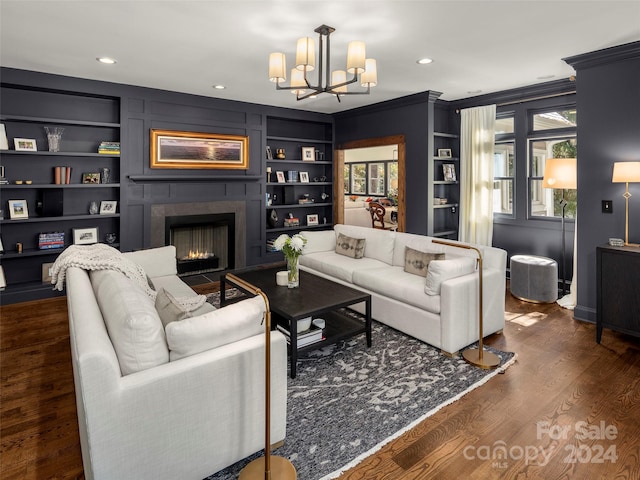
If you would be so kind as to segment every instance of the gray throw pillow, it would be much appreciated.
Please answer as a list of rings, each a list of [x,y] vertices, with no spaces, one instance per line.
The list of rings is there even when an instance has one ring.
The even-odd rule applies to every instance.
[[[405,247],[405,260],[404,271],[408,273],[426,277],[429,263],[433,260],[441,260],[445,259],[445,253],[429,252],[424,252],[413,249],[409,247]]]
[[[350,257],[355,259],[359,259],[363,258],[364,254],[365,244],[365,239],[363,238],[360,239],[349,237],[340,233],[338,236],[336,244],[336,253]]]
[[[168,292],[162,287],[157,293],[155,303],[155,307],[164,327],[166,327],[170,323],[174,321],[178,321],[192,316],[192,312],[189,311],[177,301],[173,295]]]

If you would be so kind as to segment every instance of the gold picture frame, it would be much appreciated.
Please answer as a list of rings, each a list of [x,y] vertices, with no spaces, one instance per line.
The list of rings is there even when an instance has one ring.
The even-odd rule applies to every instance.
[[[244,136],[151,129],[150,134],[150,168],[179,169],[248,169],[249,164],[248,157],[248,137]]]

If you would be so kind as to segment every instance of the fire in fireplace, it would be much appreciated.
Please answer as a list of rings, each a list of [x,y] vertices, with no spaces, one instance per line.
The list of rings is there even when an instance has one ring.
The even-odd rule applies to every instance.
[[[165,229],[166,243],[176,247],[177,265],[178,274],[182,276],[230,269],[234,269],[234,237],[235,215],[231,212],[221,214],[209,214],[165,217]]]

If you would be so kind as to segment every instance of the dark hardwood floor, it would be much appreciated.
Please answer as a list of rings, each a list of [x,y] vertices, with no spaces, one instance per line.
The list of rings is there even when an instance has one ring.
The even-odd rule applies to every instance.
[[[507,323],[503,334],[491,336],[486,343],[501,349],[517,352],[517,361],[507,371],[435,414],[340,477],[344,479],[519,479],[640,479],[640,340],[605,330],[601,345],[595,344],[595,325],[572,320],[572,313],[555,305],[533,305],[516,300],[507,293]],[[83,478],[69,349],[65,298],[55,299],[0,307],[0,479],[72,479]],[[217,284],[198,287],[199,291],[215,291]]]

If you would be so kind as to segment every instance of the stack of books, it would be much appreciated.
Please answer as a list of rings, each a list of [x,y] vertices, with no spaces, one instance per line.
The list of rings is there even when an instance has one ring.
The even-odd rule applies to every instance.
[[[48,233],[40,233],[38,239],[38,247],[40,250],[60,248],[64,247],[64,232],[52,232]]]
[[[120,155],[120,142],[112,142],[104,141],[99,144],[98,150],[98,154]]]
[[[70,184],[71,175],[72,167],[68,166],[55,166],[54,169],[54,180],[55,184]]]
[[[297,339],[297,348],[299,349],[304,347],[321,341],[325,339],[323,335],[323,329],[317,327],[313,325],[307,330],[303,332],[298,332]],[[284,334],[286,338],[288,343],[290,343],[290,332],[283,326],[277,324],[277,329]]]
[[[299,226],[301,224],[300,223],[299,219],[294,217],[295,218],[285,218],[284,221],[284,226],[289,227],[295,226]]]
[[[266,241],[266,251],[269,252],[274,252],[279,251],[274,247],[275,239],[271,239]]]

